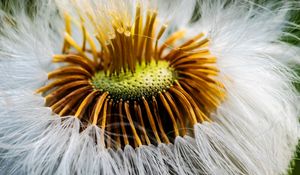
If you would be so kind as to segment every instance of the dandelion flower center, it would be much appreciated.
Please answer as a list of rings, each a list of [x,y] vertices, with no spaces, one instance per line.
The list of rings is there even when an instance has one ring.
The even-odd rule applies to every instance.
[[[108,76],[103,72],[105,71],[97,72],[92,79],[92,83],[94,86],[94,88],[105,92],[105,91],[109,92],[112,98],[116,100],[120,99],[127,100],[135,100],[140,99],[144,96],[145,97],[157,96],[158,93],[168,89],[172,86],[175,80],[176,75],[173,69],[169,67],[168,62],[164,61],[158,61],[156,64],[153,60],[149,65],[144,64],[135,66],[137,67],[134,73],[128,72],[123,72],[119,74],[121,75],[115,76]]]
[[[104,13],[98,9],[91,8],[86,12],[77,11],[79,18],[65,14],[66,25],[62,53],[53,57],[53,63],[63,63],[60,67],[48,74],[49,83],[38,89],[36,93],[42,93],[46,100],[46,106],[50,107],[54,112],[60,116],[72,115],[81,120],[84,128],[89,124],[96,125],[102,129],[103,133],[101,142],[108,148],[122,148],[127,145],[135,147],[143,145],[166,143],[172,143],[177,136],[193,135],[193,124],[211,121],[210,114],[215,111],[224,98],[225,90],[222,84],[216,78],[219,72],[215,64],[217,60],[208,50],[209,40],[202,32],[191,38],[185,38],[185,32],[180,30],[173,32],[161,43],[162,37],[167,29],[167,25],[159,23],[157,10],[142,8],[139,3],[134,14],[121,9]],[[78,43],[72,33],[73,23],[82,32],[82,43]],[[90,26],[93,26],[94,34],[90,34]]]

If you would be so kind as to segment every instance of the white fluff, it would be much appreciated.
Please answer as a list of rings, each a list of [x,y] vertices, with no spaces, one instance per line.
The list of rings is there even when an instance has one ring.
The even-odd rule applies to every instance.
[[[92,137],[101,140],[101,129],[92,125],[82,132],[79,132],[81,122],[72,116],[61,118],[52,114],[51,110],[44,106],[44,98],[32,92],[44,84],[47,79],[47,72],[53,69],[50,63],[52,54],[60,52],[62,41],[63,21],[57,13],[55,3],[49,0],[37,2],[37,13],[32,20],[25,14],[24,10],[16,10],[12,16],[0,10],[0,148],[0,172],[4,174],[57,174],[61,175],[76,174],[80,175],[107,174],[162,174],[214,174],[218,175],[229,174],[273,175],[287,172],[288,165],[293,156],[299,135],[298,115],[300,106],[298,96],[292,85],[292,81],[296,80],[292,72],[285,64],[292,62],[299,62],[299,48],[279,41],[280,37],[287,34],[283,30],[288,27],[287,14],[292,8],[292,3],[282,3],[278,8],[272,8],[272,4],[261,7],[250,1],[233,1],[228,4],[221,0],[209,1],[198,1],[201,18],[193,23],[189,23],[196,1],[188,0],[183,3],[179,1],[145,2],[153,6],[158,6],[162,20],[168,20],[172,29],[185,28],[189,36],[204,31],[211,40],[210,50],[218,59],[218,67],[220,71],[219,79],[224,83],[227,91],[227,98],[212,116],[214,122],[194,125],[195,138],[187,137],[176,137],[174,144],[168,145],[164,144],[143,146],[135,149],[128,145],[122,150],[116,151],[104,148],[100,143],[95,143]],[[67,1],[60,1],[61,10],[65,8]],[[13,26],[6,19],[12,19],[17,25]],[[105,3],[117,3],[120,1],[112,0]],[[127,3],[134,2],[129,0],[123,0]],[[23,2],[17,2],[22,8]]]

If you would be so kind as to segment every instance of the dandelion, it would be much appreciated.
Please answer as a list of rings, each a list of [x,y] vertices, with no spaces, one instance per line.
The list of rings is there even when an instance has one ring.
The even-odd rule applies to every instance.
[[[289,12],[296,3],[288,3],[282,2],[260,6],[251,1],[153,1],[142,0],[136,1],[66,0],[54,2],[46,0],[35,4],[36,12],[30,18],[24,9],[11,10],[11,14],[1,11],[0,16],[0,68],[1,87],[0,116],[0,169],[6,174],[281,174],[287,172],[289,163],[294,153],[298,138],[298,96],[292,84],[296,77],[287,66],[287,62],[297,61],[299,49],[281,41],[281,37],[287,35],[295,37],[284,30],[297,25],[287,22]],[[25,2],[17,2],[21,8]]]

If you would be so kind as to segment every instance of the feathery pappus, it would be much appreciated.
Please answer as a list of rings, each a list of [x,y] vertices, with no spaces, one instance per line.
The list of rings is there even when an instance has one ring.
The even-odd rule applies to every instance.
[[[299,98],[292,82],[299,80],[288,66],[292,63],[299,63],[300,49],[282,41],[281,36],[294,36],[285,30],[298,25],[288,22],[289,14],[297,3],[282,1],[259,5],[250,0],[241,1],[169,0],[165,1],[135,0],[42,0],[34,3],[35,12],[30,16],[23,7],[27,6],[25,2],[16,2],[17,9],[12,8],[10,12],[0,11],[0,170],[5,174],[59,174],[63,175],[76,174],[157,174],[210,174],[214,175],[225,174],[266,175],[283,174],[287,172],[299,138]]]

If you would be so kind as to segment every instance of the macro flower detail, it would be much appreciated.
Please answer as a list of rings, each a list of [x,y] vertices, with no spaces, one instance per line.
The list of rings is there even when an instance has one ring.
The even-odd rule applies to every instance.
[[[209,114],[216,109],[224,95],[223,85],[212,77],[218,75],[218,69],[212,64],[216,63],[216,58],[211,55],[207,47],[208,39],[201,33],[184,42],[179,46],[169,47],[185,36],[183,31],[177,31],[170,35],[162,45],[157,45],[167,26],[163,23],[160,28],[156,29],[158,25],[157,11],[148,9],[144,13],[139,3],[134,16],[126,15],[130,19],[134,18],[133,22],[119,18],[118,13],[113,11],[107,18],[112,21],[107,22],[108,30],[95,22],[99,20],[96,16],[92,17],[96,12],[79,15],[82,20],[84,15],[90,17],[90,21],[96,30],[95,36],[101,46],[101,50],[97,48],[93,38],[88,34],[83,22],[76,21],[66,14],[66,30],[62,55],[54,55],[53,62],[65,62],[68,64],[49,73],[48,77],[52,82],[37,90],[37,92],[45,92],[46,105],[51,107],[54,112],[61,116],[72,115],[86,123],[91,123],[98,126],[103,130],[106,137],[103,145],[115,146],[111,144],[116,141],[118,145],[124,147],[129,144],[135,146],[163,143],[169,143],[179,136],[187,135],[187,128],[191,128],[198,122],[210,121]],[[83,33],[82,46],[75,42],[71,35],[72,30],[70,26],[72,21],[80,25]]]
[[[35,12],[31,16],[22,8],[26,2],[15,2],[16,9],[12,8],[8,12],[0,11],[0,171],[6,174],[178,174],[250,174],[256,175],[285,173],[295,150],[299,136],[298,127],[299,104],[298,93],[294,90],[293,83],[297,78],[289,67],[286,58],[292,63],[297,62],[299,49],[281,41],[281,36],[290,35],[285,30],[294,25],[287,22],[289,11],[293,9],[293,3],[281,2],[277,5],[267,4],[261,6],[251,1],[204,1],[188,0],[184,1],[112,0],[107,1],[99,0],[45,0],[34,3]]]

